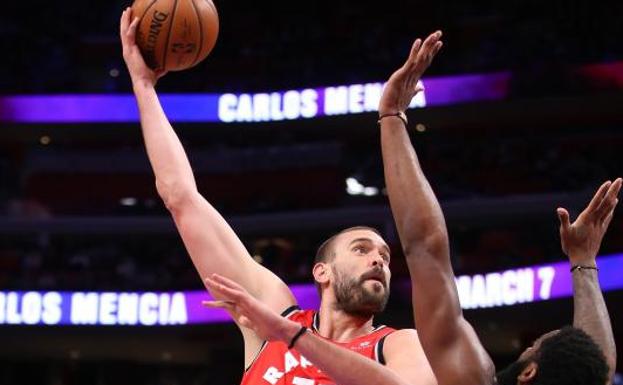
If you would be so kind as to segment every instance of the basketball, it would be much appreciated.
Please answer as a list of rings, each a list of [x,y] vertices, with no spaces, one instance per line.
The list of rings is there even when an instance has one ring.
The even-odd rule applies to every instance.
[[[137,27],[136,40],[147,66],[155,70],[178,71],[193,67],[207,57],[215,45],[219,29],[219,22],[216,8],[211,0],[136,0],[132,6],[132,15],[139,18],[139,23]]]

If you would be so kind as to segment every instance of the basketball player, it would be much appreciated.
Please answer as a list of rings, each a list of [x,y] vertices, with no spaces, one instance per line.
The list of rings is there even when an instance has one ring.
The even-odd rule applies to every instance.
[[[390,270],[389,248],[381,236],[372,228],[360,227],[347,229],[328,239],[319,249],[313,269],[313,276],[321,292],[321,303],[319,311],[302,310],[296,307],[296,301],[289,289],[280,278],[253,260],[241,242],[223,218],[198,192],[191,167],[182,146],[163,111],[155,90],[157,79],[164,74],[154,72],[147,67],[135,42],[137,23],[129,8],[121,15],[120,30],[124,59],[128,68],[139,109],[143,135],[149,159],[155,174],[157,190],[171,214],[194,265],[202,277],[207,277],[206,286],[216,300],[212,305],[226,307],[239,327],[244,338],[245,372],[242,383],[256,385],[267,384],[302,385],[335,384],[346,385],[411,384],[432,385],[436,382],[420,345],[417,333],[411,329],[399,330],[373,326],[373,316],[383,310],[389,294]],[[257,319],[243,312],[249,307],[264,317]]]
[[[544,334],[509,367],[496,375],[494,366],[469,323],[463,318],[450,260],[448,236],[442,212],[433,192],[421,169],[407,132],[404,113],[410,101],[418,91],[417,81],[431,62],[431,40],[422,43],[417,40],[406,63],[391,76],[380,103],[381,138],[386,182],[390,203],[410,272],[412,284],[414,315],[423,347],[438,381],[439,385],[514,385],[523,384],[544,385],[603,385],[612,381],[616,359],[616,352],[609,317],[599,285],[595,258],[606,230],[612,218],[622,180],[608,181],[600,187],[588,206],[571,224],[567,210],[559,207],[560,229],[563,250],[569,258],[574,291],[574,314],[573,327],[567,327]]]

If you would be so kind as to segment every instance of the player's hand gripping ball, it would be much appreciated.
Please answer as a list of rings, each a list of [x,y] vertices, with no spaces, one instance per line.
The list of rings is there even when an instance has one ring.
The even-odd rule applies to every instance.
[[[211,0],[135,0],[132,6],[132,15],[139,18],[139,23],[137,27],[136,42],[140,49],[146,63],[151,69],[159,71],[178,71],[193,67],[207,57],[216,44],[219,28],[219,22],[217,10]]]

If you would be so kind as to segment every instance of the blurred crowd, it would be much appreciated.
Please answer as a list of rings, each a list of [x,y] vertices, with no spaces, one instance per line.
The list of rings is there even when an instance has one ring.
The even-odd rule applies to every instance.
[[[620,176],[619,148],[623,147],[623,136],[616,128],[584,129],[568,129],[566,135],[544,129],[533,135],[524,132],[469,135],[467,131],[446,135],[434,131],[414,135],[414,143],[423,166],[442,205],[464,206],[462,219],[449,219],[454,262],[459,273],[481,272],[564,259],[560,251],[554,207],[545,207],[539,217],[509,216],[503,221],[495,221],[478,208],[494,200],[505,199],[505,211],[522,212],[513,206],[523,198],[582,194],[587,199],[600,182]],[[276,141],[268,137],[263,141],[223,138],[213,143],[195,142],[188,149],[200,190],[226,217],[247,218],[262,214],[265,220],[277,212],[331,212],[342,209],[383,207],[387,204],[377,135],[361,135],[357,138],[328,141],[307,142],[296,136]],[[4,220],[40,220],[71,217],[152,218],[155,222],[169,216],[156,192],[153,176],[141,145],[138,141],[135,146],[117,150],[114,145],[91,150],[70,146],[28,146],[21,156],[7,156],[0,163]],[[134,231],[89,235],[66,233],[27,232],[0,238],[0,287],[16,289],[129,290],[158,290],[200,288],[201,284],[172,225],[170,230],[158,233]],[[293,223],[288,231],[269,229],[241,235],[250,253],[258,260],[289,282],[310,282],[311,263],[317,246],[337,228],[306,230]],[[603,249],[607,251],[623,251],[621,221],[616,219]],[[376,187],[377,196],[353,196],[347,191],[346,178],[356,178],[361,185]],[[400,251],[394,234],[390,232],[387,238],[399,256]],[[396,275],[407,272],[396,257]],[[370,218],[362,224],[378,224],[378,219]],[[582,200],[572,210],[582,209]]]
[[[191,159],[200,192],[226,215],[230,215],[318,209],[331,209],[348,206],[386,204],[382,166],[377,134],[368,131],[352,137],[313,142],[295,135],[278,143],[264,143],[251,139],[246,142],[206,135],[204,139],[187,143],[186,149]],[[540,123],[533,131],[515,131],[506,129],[490,134],[473,133],[468,129],[451,133],[435,132],[415,134],[413,140],[421,162],[440,200],[444,202],[456,200],[496,198],[525,194],[573,193],[595,189],[602,181],[620,175],[619,148],[623,147],[623,134],[616,128],[597,128],[567,129],[549,132],[546,123]],[[94,149],[73,144],[25,145],[19,154],[0,158],[0,211],[11,217],[39,217],[70,215],[167,215],[155,188],[153,175],[139,137],[135,137],[133,146],[120,147],[117,143]],[[351,177],[362,185],[374,187],[379,193],[371,196],[350,195],[345,181]]]
[[[76,234],[56,235],[18,235],[0,241],[0,288],[13,290],[144,291],[202,290],[202,283],[187,254],[179,237],[175,234],[93,235]],[[473,274],[566,260],[561,250],[556,219],[553,208],[551,215],[535,220],[516,219],[503,224],[487,225],[467,225],[449,222],[453,264],[457,274]],[[277,236],[241,236],[252,257],[289,283],[312,283],[311,271],[316,250],[322,241],[330,236],[329,232],[316,231]],[[613,222],[600,252],[603,255],[623,251],[623,219],[618,215]],[[392,268],[395,281],[408,277],[398,242],[393,234],[386,234],[393,253]]]
[[[336,1],[319,0],[301,5],[283,0],[274,0],[261,6],[250,0],[231,2],[215,0],[220,16],[221,31],[216,48],[199,69],[174,75],[162,81],[161,90],[182,92],[270,90],[382,80],[403,60],[414,38],[442,28],[446,34],[446,48],[428,75],[512,70],[523,78],[517,92],[552,92],[574,86],[555,81],[564,69],[576,64],[613,61],[623,59],[623,49],[618,39],[623,33],[620,21],[623,5],[616,1],[604,1],[598,6],[588,1],[524,1],[520,3],[487,1],[475,3],[447,0],[432,2],[397,1],[388,3]],[[129,2],[116,1],[87,3],[70,0],[62,8],[46,2],[37,3],[37,12],[30,12],[31,3],[14,2],[0,16],[1,51],[12,53],[3,60],[3,70],[0,74],[0,93],[116,92],[129,90],[129,84],[121,57],[117,33],[120,12]]]

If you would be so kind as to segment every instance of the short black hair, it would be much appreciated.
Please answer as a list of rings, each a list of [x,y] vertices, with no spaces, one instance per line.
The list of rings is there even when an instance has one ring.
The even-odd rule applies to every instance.
[[[353,227],[347,228],[339,232],[334,234],[320,245],[318,249],[314,260],[314,264],[321,262],[329,262],[335,257],[335,253],[332,249],[333,244],[336,238],[340,235],[348,232],[360,230],[368,230],[373,232],[377,234],[382,237],[382,234],[375,228],[367,226],[355,226]]]
[[[317,250],[314,260],[314,265],[318,263],[325,262],[331,262],[336,255],[333,249],[333,244],[337,237],[342,234],[353,231],[362,230],[368,230],[373,232],[377,234],[382,237],[382,234],[375,228],[367,226],[353,226],[355,227],[350,227],[340,231],[340,232],[334,234],[322,243]],[[321,292],[320,285],[316,282],[315,282],[319,295]]]
[[[568,326],[563,328],[556,334],[543,340],[533,360],[539,365],[533,385],[606,385],[609,369],[604,354],[601,349],[587,333],[578,328]]]

